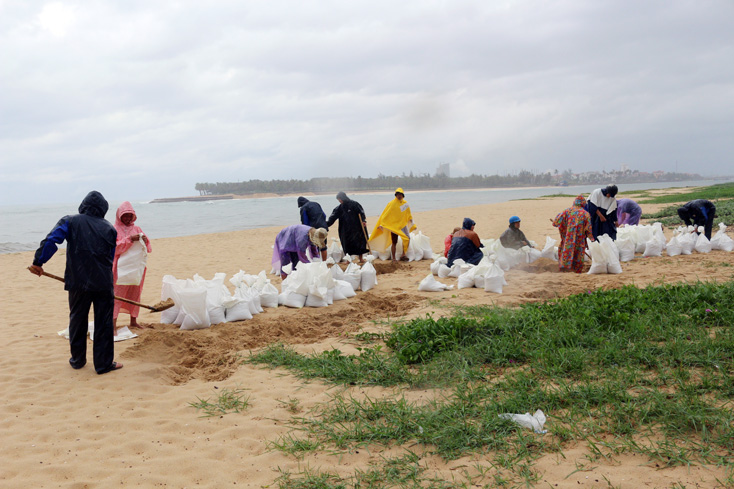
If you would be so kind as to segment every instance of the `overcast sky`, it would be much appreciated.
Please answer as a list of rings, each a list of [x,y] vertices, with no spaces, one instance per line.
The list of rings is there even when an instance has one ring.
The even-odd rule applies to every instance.
[[[93,188],[115,201],[193,195],[196,182],[322,177],[434,172],[439,163],[450,162],[452,175],[491,174],[520,171],[614,169],[623,164],[642,170],[694,171],[705,175],[734,174],[734,2],[689,0],[431,1],[366,1],[120,0],[70,1],[0,0],[0,204],[19,202],[77,202]]]

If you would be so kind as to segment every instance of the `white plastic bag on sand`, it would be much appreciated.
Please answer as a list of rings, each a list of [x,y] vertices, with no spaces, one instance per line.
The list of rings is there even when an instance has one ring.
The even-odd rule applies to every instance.
[[[430,243],[430,239],[427,235],[423,235],[421,231],[418,231],[417,235],[420,236],[420,247],[423,251],[423,259],[429,260],[433,258],[433,251]]]
[[[224,284],[226,273],[215,273],[214,278],[210,280],[207,280],[195,273],[193,280],[197,285],[205,288],[207,292],[206,295],[207,308],[209,315],[211,324],[218,324],[226,321],[225,308],[222,301],[229,296],[229,291]]]
[[[666,240],[661,222],[656,222],[651,225],[653,237],[657,238],[659,242],[663,243],[663,249],[665,249],[666,244]]]
[[[457,284],[457,288],[460,289],[467,288],[471,288],[475,286],[475,273],[476,267],[471,267],[465,272],[459,275]]]
[[[368,291],[373,288],[377,285],[377,281],[376,277],[377,273],[375,268],[370,260],[361,267],[360,280],[360,287],[362,291]]]
[[[606,256],[599,241],[591,241],[587,238],[588,251],[592,259],[592,263],[588,272],[588,274],[607,274],[607,267]]]
[[[227,322],[248,320],[253,318],[252,314],[250,311],[250,307],[247,301],[241,298],[233,297],[223,300],[223,305],[225,308],[225,317]]]
[[[712,250],[712,246],[710,242],[703,232],[701,232],[696,239],[694,247],[694,251],[701,253],[708,253]]]
[[[304,295],[291,291],[287,291],[279,294],[279,305],[283,305],[287,307],[297,308],[299,309],[304,307],[307,297]]]
[[[328,291],[326,287],[320,287],[315,284],[312,284],[304,305],[307,307],[325,307],[329,305],[327,295]]]
[[[619,259],[619,252],[613,240],[606,234],[599,237],[603,249],[606,256],[607,266],[607,273],[612,274],[618,274],[623,273]]]
[[[143,277],[147,261],[147,248],[144,241],[141,239],[137,241],[133,241],[131,247],[118,258],[117,267],[117,280],[116,285],[140,285],[141,281]]]
[[[542,251],[526,246],[520,249],[526,254],[526,263],[530,264],[538,260],[542,255]]]
[[[430,266],[431,273],[434,275],[438,275],[440,265],[442,264],[445,265],[448,261],[446,257],[442,256],[432,262]]]
[[[353,288],[354,291],[358,291],[361,284],[361,269],[358,265],[354,263],[350,263],[345,270],[340,280],[348,281]]]
[[[551,236],[546,236],[546,241],[544,246],[541,252],[541,257],[546,258],[557,261],[558,260],[555,246],[557,242],[557,240],[550,237]]]
[[[646,243],[645,250],[643,254],[644,257],[656,257],[661,256],[665,244],[659,240],[655,235],[653,238]]]
[[[161,324],[174,324],[180,312],[180,301],[177,295],[177,290],[185,285],[186,281],[177,279],[171,275],[165,275],[162,280],[161,299],[162,300],[172,299],[174,302],[174,306],[161,312]]]
[[[726,234],[727,226],[723,223],[719,223],[719,231],[713,236],[711,240],[712,250],[720,250],[730,252],[734,249],[734,240]]]
[[[339,242],[336,238],[332,238],[332,244],[328,247],[327,252],[327,257],[332,258],[335,263],[339,263],[344,255],[343,250]]]
[[[679,241],[677,236],[673,236],[667,244],[666,247],[666,252],[668,256],[676,256],[682,254],[682,247]]]
[[[484,276],[484,290],[487,292],[491,292],[501,294],[504,286],[506,283],[504,276],[504,271],[500,266],[495,263],[494,262]]]
[[[625,238],[617,239],[616,244],[619,251],[619,260],[622,262],[626,262],[630,261],[634,259],[636,246],[632,239],[628,237]]]
[[[647,242],[651,239],[653,235],[653,231],[650,225],[637,225],[632,228],[633,236],[635,236],[636,248],[636,253],[643,253]]]
[[[418,289],[420,291],[425,291],[434,292],[453,289],[454,286],[441,283],[436,280],[432,274],[428,274],[420,283]]]
[[[196,286],[192,281],[187,281],[187,286],[178,291],[178,296],[181,302],[180,306],[184,316],[179,329],[186,330],[190,330],[208,328],[211,324],[207,308],[206,298],[207,292],[205,288]]]
[[[271,283],[266,283],[259,292],[262,307],[274,308],[278,308],[278,297],[279,293],[277,288]]]
[[[532,416],[530,413],[520,414],[514,414],[508,413],[499,415],[499,418],[511,420],[523,427],[533,429],[535,433],[543,434],[548,431],[543,429],[546,421],[546,417],[542,410],[538,409]]]
[[[335,280],[335,301],[336,299],[337,293],[342,296],[346,299],[356,296],[356,292],[355,291],[350,283],[344,280]]]
[[[453,264],[449,271],[448,276],[457,278],[461,275],[462,271],[462,267],[466,265],[465,261],[462,259],[456,259]]]
[[[487,257],[484,257],[474,269],[474,287],[483,289],[485,285],[484,278],[485,275],[489,270],[493,264]]]
[[[438,267],[438,269],[437,274],[439,278],[444,278],[448,277],[451,272],[451,268],[450,268],[446,265],[442,263],[440,263]]]

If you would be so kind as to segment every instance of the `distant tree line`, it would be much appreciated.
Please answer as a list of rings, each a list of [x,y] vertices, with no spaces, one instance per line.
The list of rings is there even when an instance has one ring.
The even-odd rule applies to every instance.
[[[570,170],[539,173],[524,170],[512,175],[472,175],[464,177],[450,177],[443,175],[432,176],[428,174],[416,175],[412,173],[398,176],[390,176],[379,174],[376,178],[352,177],[331,178],[327,177],[313,178],[306,180],[251,180],[236,182],[196,183],[195,188],[201,195],[218,195],[227,194],[244,195],[260,193],[286,194],[293,193],[316,193],[346,191],[391,191],[398,187],[414,190],[430,190],[532,186],[572,185],[618,183],[643,183],[693,180],[703,178],[698,174],[658,172],[652,173],[633,171],[591,172],[576,174]]]

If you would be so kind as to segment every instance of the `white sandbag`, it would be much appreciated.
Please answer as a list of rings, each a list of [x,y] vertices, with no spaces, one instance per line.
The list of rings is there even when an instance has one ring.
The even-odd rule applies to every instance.
[[[666,240],[661,222],[656,222],[651,225],[653,237],[657,238],[659,242],[661,242],[663,246],[664,251],[666,244]]]
[[[267,283],[259,292],[260,300],[262,307],[274,308],[278,308],[278,297],[279,293],[276,287],[272,283]]]
[[[542,251],[526,246],[520,249],[525,253],[526,257],[526,263],[530,264],[538,260],[542,255]]]
[[[484,276],[484,291],[500,294],[502,293],[503,287],[506,283],[504,276],[504,270],[498,265],[495,263],[492,265]]]
[[[599,237],[603,249],[606,256],[607,266],[607,273],[612,274],[618,274],[623,273],[619,259],[619,251],[611,237],[605,234]]]
[[[457,278],[461,275],[462,271],[462,267],[466,265],[465,261],[462,259],[456,259],[453,264],[449,271],[448,276]]]
[[[439,268],[441,264],[446,264],[447,262],[447,258],[442,256],[441,255],[438,259],[434,260],[434,261],[430,266],[431,273],[434,275],[438,275]]]
[[[328,306],[327,289],[322,287],[318,287],[314,285],[311,285],[309,293],[304,304],[307,307],[315,307],[315,308]]]
[[[475,286],[475,267],[471,267],[465,272],[458,276],[457,287],[459,289],[467,288],[471,288]]]
[[[351,255],[347,254],[346,253],[342,259],[343,262],[347,263],[351,263],[355,260],[354,259]]]
[[[342,280],[349,282],[353,289],[355,291],[359,290],[361,283],[361,268],[356,264],[352,263],[347,266],[341,279]]]
[[[376,269],[372,263],[368,261],[361,267],[360,278],[360,287],[362,291],[367,291],[373,288],[377,283],[376,275],[377,275]]]
[[[676,256],[682,254],[682,247],[679,241],[677,236],[673,236],[667,244],[666,247],[666,252],[668,256]]]
[[[720,250],[730,252],[734,249],[734,240],[726,234],[727,226],[723,223],[719,223],[719,231],[713,236],[711,240],[712,250]]]
[[[645,247],[647,242],[651,239],[653,235],[653,231],[650,225],[638,225],[633,227],[633,236],[635,236],[636,242],[636,253],[644,253]]]
[[[453,289],[454,286],[441,283],[436,280],[432,274],[428,274],[420,283],[418,289],[420,291],[425,291],[434,292]]]
[[[117,278],[116,285],[140,285],[144,274],[147,261],[147,248],[145,243],[142,238],[137,241],[133,241],[131,247],[119,256],[117,263]]]
[[[661,256],[663,249],[664,243],[660,241],[657,237],[653,237],[652,239],[647,242],[645,246],[645,250],[643,254],[644,257],[656,257]]]
[[[186,282],[185,280],[179,280],[171,275],[165,275],[162,280],[161,299],[163,301],[171,298],[174,302],[174,306],[161,312],[161,324],[174,324],[181,310],[180,307],[180,301],[177,295],[177,290],[182,287],[183,287]]]
[[[684,228],[677,236],[679,242],[681,246],[681,254],[686,255],[691,254],[695,246],[696,240],[696,235]]]
[[[617,239],[616,244],[619,251],[619,260],[622,262],[626,262],[630,261],[634,258],[635,254],[636,246],[633,240],[629,237],[624,237],[626,238]]]
[[[588,251],[592,259],[592,263],[588,272],[588,274],[607,274],[607,259],[603,249],[599,241],[591,241],[587,238]]]
[[[708,253],[712,250],[712,246],[705,234],[701,233],[695,241],[694,250],[699,253]]]
[[[296,308],[300,309],[300,308],[304,307],[307,297],[299,293],[290,291],[286,291],[279,295],[279,304],[288,307]]]
[[[225,308],[225,317],[227,322],[231,322],[248,320],[253,318],[248,302],[244,299],[233,297],[223,300],[223,305]]]
[[[338,294],[346,299],[356,296],[356,292],[352,286],[348,281],[342,280],[335,280],[335,301]]]
[[[429,260],[433,258],[433,252],[430,241],[430,237],[423,235],[421,231],[418,231],[417,235],[420,236],[420,247],[423,251],[423,259]]]
[[[178,291],[178,296],[181,302],[181,310],[185,315],[180,327],[183,330],[190,330],[208,328],[211,324],[207,308],[206,297],[207,292],[205,288],[196,286],[193,281],[189,281],[192,282],[182,289]]]
[[[336,265],[330,267],[330,272],[335,280],[343,280],[344,273],[340,266]]]
[[[438,269],[438,273],[437,274],[439,278],[444,278],[448,277],[451,272],[451,268],[450,268],[446,265],[442,263],[439,263]]]
[[[541,252],[540,257],[549,259],[557,261],[558,259],[556,250],[555,246],[557,242],[557,240],[550,237],[551,236],[546,236],[546,241],[544,246]]]
[[[328,248],[327,252],[327,256],[333,259],[334,263],[339,263],[342,259],[344,255],[343,250],[339,242],[336,238],[332,238],[332,244]]]

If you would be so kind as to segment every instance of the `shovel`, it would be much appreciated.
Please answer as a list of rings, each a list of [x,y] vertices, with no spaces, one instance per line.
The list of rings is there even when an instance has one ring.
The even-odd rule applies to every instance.
[[[152,312],[160,312],[170,308],[175,305],[172,299],[168,299],[164,301],[157,303],[152,306],[147,305],[140,303],[127,299],[115,296],[114,299],[148,309]],[[42,275],[52,278],[64,283],[64,279],[63,278],[45,271],[42,271]],[[29,271],[32,268],[28,267]]]

